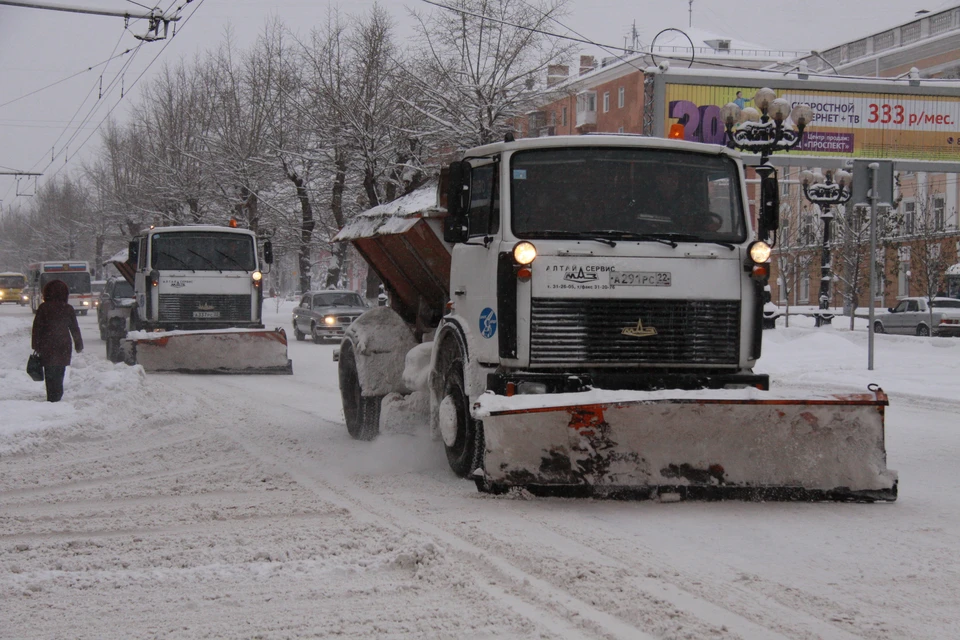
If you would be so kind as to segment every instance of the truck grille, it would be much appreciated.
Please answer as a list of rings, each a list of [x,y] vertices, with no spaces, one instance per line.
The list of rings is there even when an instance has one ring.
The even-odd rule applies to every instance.
[[[740,301],[654,300],[545,299],[532,300],[530,359],[533,365],[573,364],[582,366],[612,364],[659,366],[693,365],[698,366],[735,366],[739,363]],[[655,330],[655,334],[637,336],[624,334],[624,328],[640,334],[638,323],[649,332]]]
[[[162,322],[207,322],[214,323],[226,321],[249,322],[251,317],[251,297],[246,295],[189,294],[185,295],[161,295],[159,297],[159,317]]]

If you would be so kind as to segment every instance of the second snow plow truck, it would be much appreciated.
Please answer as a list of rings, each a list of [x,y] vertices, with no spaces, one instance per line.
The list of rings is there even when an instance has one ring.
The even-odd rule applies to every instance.
[[[341,230],[336,239],[352,242],[390,289],[391,307],[370,310],[349,327],[339,354],[340,385],[347,428],[356,439],[373,439],[399,397],[429,408],[430,427],[443,441],[451,469],[475,480],[480,490],[497,493],[519,486],[539,495],[589,495],[619,497],[804,500],[895,500],[897,475],[886,467],[884,416],[887,398],[877,387],[863,394],[816,396],[769,390],[768,376],[753,372],[761,351],[764,296],[771,248],[753,232],[740,154],[720,146],[661,139],[592,134],[513,140],[471,149],[435,185],[363,214]],[[765,172],[759,215],[761,238],[777,226],[776,176]]]
[[[108,323],[108,340],[122,341],[121,348],[125,361],[142,365],[145,370],[193,373],[292,373],[292,364],[287,355],[287,339],[283,328],[266,330],[262,322],[263,278],[256,234],[251,230],[209,225],[151,227],[130,242],[127,250],[110,260],[134,289],[137,302],[130,311],[129,322]],[[272,264],[272,248],[267,240],[263,249],[263,263]]]

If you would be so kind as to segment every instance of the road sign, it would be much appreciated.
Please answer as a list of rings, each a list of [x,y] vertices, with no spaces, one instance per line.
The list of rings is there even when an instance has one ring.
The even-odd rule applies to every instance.
[[[877,171],[878,197],[877,205],[892,205],[894,201],[894,174],[893,161],[885,160],[855,159],[853,165],[853,178],[851,204],[870,204],[870,193],[873,183],[873,175],[868,165],[876,162],[879,166]]]

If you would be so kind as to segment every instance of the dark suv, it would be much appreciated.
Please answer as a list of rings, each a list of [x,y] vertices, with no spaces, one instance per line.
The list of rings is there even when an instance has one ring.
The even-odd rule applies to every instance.
[[[337,290],[327,290],[306,293],[302,295],[298,306],[294,308],[292,321],[296,340],[304,340],[309,335],[315,343],[320,343],[327,339],[337,339],[343,336],[344,330],[364,312],[368,309],[366,302],[357,292]]]
[[[115,277],[108,279],[100,294],[96,307],[99,332],[102,340],[107,340],[108,323],[110,318],[128,316],[130,309],[135,305],[135,295],[133,287],[124,278]]]

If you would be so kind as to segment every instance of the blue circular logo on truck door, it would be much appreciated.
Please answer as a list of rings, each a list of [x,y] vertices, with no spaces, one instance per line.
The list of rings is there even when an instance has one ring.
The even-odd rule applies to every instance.
[[[484,338],[491,338],[495,335],[497,327],[497,319],[495,311],[491,308],[487,307],[481,313],[479,319],[479,327],[481,334]]]

